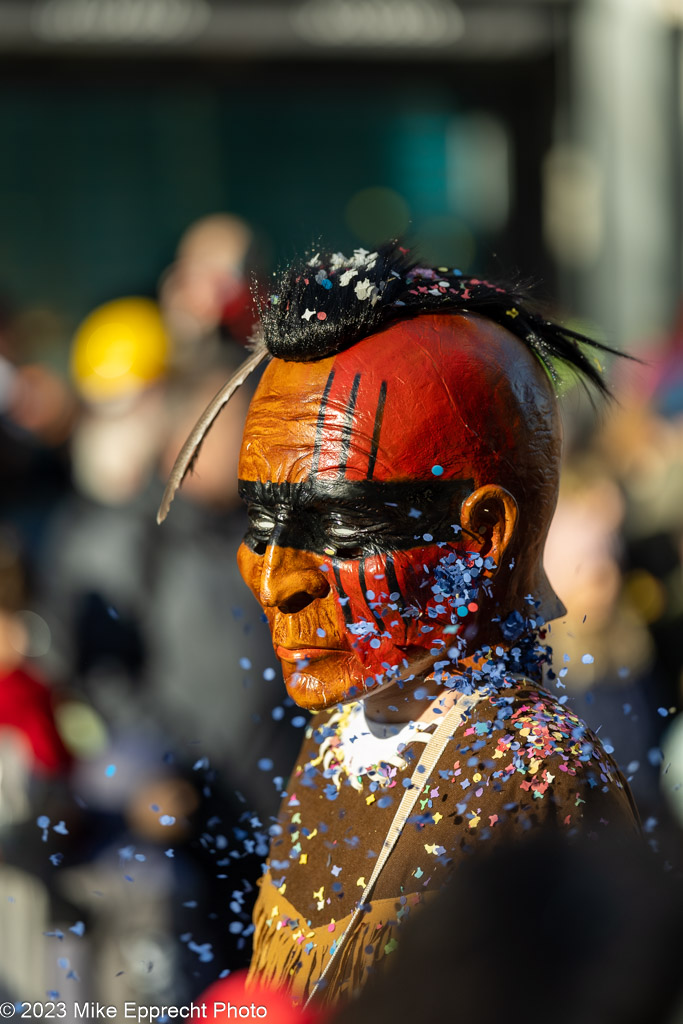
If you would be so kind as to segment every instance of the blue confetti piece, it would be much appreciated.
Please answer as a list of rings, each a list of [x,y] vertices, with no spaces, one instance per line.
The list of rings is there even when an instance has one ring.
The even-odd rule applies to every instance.
[[[239,661],[239,665],[243,670],[247,670],[251,669],[252,665],[250,659],[245,657],[241,657]]]
[[[295,716],[291,721],[292,726],[296,728],[300,728],[306,725],[306,718],[303,716]]]
[[[223,979],[229,976],[232,970],[228,969],[224,969],[219,973],[218,977],[219,979]]]
[[[68,958],[60,957],[57,961],[57,965],[62,969],[68,969],[70,967]]]
[[[50,818],[45,815],[42,815],[37,818],[36,823],[38,827],[42,829],[46,829],[50,824]]]
[[[64,821],[62,819],[57,825],[53,826],[53,831],[61,835],[69,835],[68,830]]]
[[[657,708],[657,713],[662,717],[667,717],[669,713],[667,708],[661,707]]]
[[[105,776],[109,778],[113,777],[115,774],[117,769],[115,764],[109,764],[105,769]]]
[[[173,825],[176,821],[176,817],[166,814],[165,814],[160,817],[159,821],[160,825],[167,827]]]
[[[663,754],[660,748],[651,748],[648,752],[647,756],[650,764],[654,767],[660,766],[663,760]]]
[[[85,934],[85,925],[83,921],[79,921],[69,928],[69,931],[78,936],[81,937]]]
[[[64,854],[60,852],[55,852],[49,856],[50,861],[52,865],[56,867],[60,865],[64,857]]]
[[[263,671],[263,678],[268,681],[272,681],[276,677],[276,673],[273,668],[269,667]]]
[[[278,706],[273,709],[271,713],[273,720],[278,721],[284,717],[285,713],[284,708]]]
[[[268,758],[261,758],[257,764],[258,768],[263,771],[269,771],[273,769],[273,763],[272,759]]]
[[[583,664],[594,664],[594,658],[592,654],[587,653],[582,656],[581,660]]]
[[[443,475],[444,470],[443,467],[437,464],[437,465],[432,466],[431,471],[432,474],[437,477]]]

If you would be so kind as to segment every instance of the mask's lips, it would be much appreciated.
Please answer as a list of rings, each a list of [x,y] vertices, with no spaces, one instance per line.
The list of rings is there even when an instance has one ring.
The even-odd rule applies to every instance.
[[[332,654],[343,654],[350,655],[349,651],[340,648],[313,646],[288,648],[278,644],[275,650],[277,655],[280,660],[290,663],[308,662],[322,658]]]

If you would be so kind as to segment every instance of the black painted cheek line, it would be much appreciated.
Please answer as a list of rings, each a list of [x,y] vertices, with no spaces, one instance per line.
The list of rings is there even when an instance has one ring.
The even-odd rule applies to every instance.
[[[324,425],[326,408],[335,373],[334,367],[330,371],[323,394],[317,420],[316,429],[316,434],[313,459],[311,467],[311,476],[315,475],[318,469],[323,437]]]
[[[398,606],[395,611],[389,607],[387,611],[391,617],[390,621],[393,621],[397,616],[401,621],[401,626],[404,632],[404,638],[407,634],[410,620],[406,620],[403,615],[405,604],[401,590],[398,581],[392,554],[388,553],[385,559],[386,567],[385,572],[390,595],[395,593],[399,595],[395,601],[392,601],[390,596],[387,605],[394,604]]]
[[[338,559],[333,559],[332,562],[333,571],[338,592],[341,597],[346,599],[341,607],[345,624],[348,625],[352,622],[352,615],[350,605],[350,601],[344,590],[341,579]]]
[[[396,574],[393,557],[390,553],[386,555],[386,575],[389,588],[389,594],[398,593],[399,597],[396,601],[390,603],[396,603],[400,606],[402,602],[402,597]]]
[[[361,376],[360,372],[355,375],[350,394],[349,401],[346,408],[342,433],[339,475],[344,477],[349,454],[350,442],[352,434],[353,420]]]
[[[384,410],[387,391],[387,382],[382,380],[379,396],[372,438],[371,451],[368,464],[367,479],[370,480],[373,476],[378,451],[380,434]]]
[[[362,595],[369,612],[373,619],[379,630],[380,634],[384,632],[385,626],[383,621],[372,608],[367,597],[367,592],[365,572],[365,558],[358,561],[358,572]]]

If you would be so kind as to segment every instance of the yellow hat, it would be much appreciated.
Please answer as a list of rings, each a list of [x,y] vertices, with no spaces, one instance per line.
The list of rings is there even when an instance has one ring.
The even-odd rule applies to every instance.
[[[75,335],[71,355],[71,372],[79,390],[85,399],[96,402],[119,398],[144,388],[164,374],[167,364],[170,343],[157,304],[146,298],[131,297],[114,300],[99,307],[87,316]]]

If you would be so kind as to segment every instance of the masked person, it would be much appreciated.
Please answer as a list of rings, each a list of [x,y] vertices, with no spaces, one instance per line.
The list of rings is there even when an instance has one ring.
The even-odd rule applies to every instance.
[[[541,685],[544,666],[553,685],[543,626],[564,611],[543,571],[542,554],[559,487],[560,427],[552,379],[558,359],[604,391],[601,374],[578,342],[600,346],[533,313],[518,294],[453,270],[417,267],[398,246],[315,257],[283,273],[261,315],[263,335],[243,371],[216,397],[182,452],[161,516],[213,419],[246,372],[272,355],[249,409],[240,458],[240,489],[251,523],[238,555],[240,570],[267,617],[288,693],[299,706],[315,712],[281,806],[256,909],[252,978],[286,988],[300,1002],[335,1003],[353,994],[396,947],[400,923],[438,892],[463,858],[546,823],[574,834],[637,829],[631,796],[612,759],[565,703]]]

